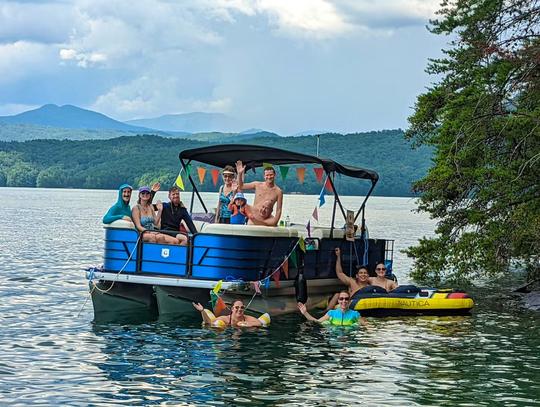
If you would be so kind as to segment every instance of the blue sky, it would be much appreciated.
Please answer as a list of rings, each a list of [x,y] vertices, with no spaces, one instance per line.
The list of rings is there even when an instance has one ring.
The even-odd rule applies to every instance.
[[[49,103],[72,104],[101,112],[119,120],[125,120],[196,111],[225,113],[240,120],[245,128],[256,127],[288,134],[306,130],[326,130],[348,132],[405,127],[416,98],[433,80],[424,71],[428,58],[440,56],[447,40],[428,33],[426,26],[438,7],[438,1],[406,0],[141,0],[7,1],[0,1],[0,115],[13,114]]]

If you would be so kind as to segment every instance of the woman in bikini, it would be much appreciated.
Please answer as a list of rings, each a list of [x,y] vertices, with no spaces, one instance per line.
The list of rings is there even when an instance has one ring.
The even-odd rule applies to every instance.
[[[235,169],[231,166],[227,164],[222,171],[222,175],[224,183],[219,190],[219,195],[215,219],[215,223],[230,223],[231,212],[228,206],[232,202],[233,198],[237,191],[237,185],[235,181]]]
[[[132,210],[132,219],[136,228],[142,235],[143,241],[147,242],[165,244],[180,244],[180,240],[175,237],[155,231],[155,230],[160,228],[160,223],[162,206],[158,204],[158,213],[156,214],[151,203],[151,191],[149,187],[145,186],[139,188],[139,195],[137,203]]]
[[[385,277],[386,272],[386,268],[385,264],[381,262],[382,263],[377,263],[375,270],[376,271],[377,277],[369,279],[371,285],[378,286],[383,288],[389,292],[394,289],[398,286],[396,282]]]
[[[245,308],[242,300],[235,300],[232,305],[231,310],[231,314],[217,317],[216,319],[225,322],[226,326],[237,327],[259,327],[263,325],[260,320],[254,317],[244,314]],[[211,325],[213,322],[205,311],[203,306],[199,303],[192,303],[194,307],[197,311],[201,312],[202,317],[205,324]]]

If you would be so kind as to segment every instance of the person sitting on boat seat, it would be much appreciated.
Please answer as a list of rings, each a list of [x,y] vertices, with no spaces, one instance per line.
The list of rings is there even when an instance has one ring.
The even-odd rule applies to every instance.
[[[217,317],[216,319],[224,322],[226,326],[237,327],[258,327],[262,326],[262,322],[258,319],[254,317],[245,314],[245,306],[242,300],[238,299],[233,302],[230,315],[225,315]],[[204,311],[204,307],[199,303],[192,303],[195,309],[201,313],[204,323],[209,325],[215,322],[210,320],[208,314]]]
[[[308,312],[305,304],[300,302],[297,304],[300,311],[306,318],[307,320],[319,323],[329,323],[330,325],[347,326],[354,325],[360,322],[364,325],[368,325],[365,318],[361,316],[359,312],[354,310],[349,309],[351,296],[347,290],[342,290],[339,294],[338,299],[339,307],[328,311],[321,317],[317,319]]]
[[[103,218],[103,224],[110,224],[115,221],[120,219],[132,222],[131,215],[130,201],[133,188],[128,184],[121,184],[118,190],[118,198],[116,203],[112,206],[109,209]]]
[[[132,193],[132,187],[128,184],[122,184],[118,190],[118,199],[116,203],[112,206],[109,209],[103,218],[103,224],[110,224],[115,221],[119,220],[123,220],[127,221],[132,222],[131,214],[130,201]],[[151,198],[153,198],[156,192],[160,187],[160,183],[153,183],[151,191]]]
[[[238,177],[238,189],[243,191],[253,189],[255,190],[255,197],[253,205],[253,212],[255,213],[259,212],[264,204],[269,200],[271,204],[270,216],[269,214],[266,219],[272,219],[272,224],[263,223],[269,226],[276,226],[278,223],[282,212],[283,192],[275,183],[275,169],[272,167],[268,167],[264,168],[264,182],[256,181],[244,183],[244,176],[246,167],[240,160],[236,162],[236,166]],[[274,205],[276,206],[276,214],[272,216]]]
[[[150,187],[144,186],[139,189],[139,197],[137,203],[132,210],[132,218],[136,228],[142,235],[143,241],[147,242],[165,244],[180,244],[180,239],[166,234],[160,233],[156,231],[160,226],[161,210],[158,209],[158,213],[156,214],[151,203],[151,198]],[[162,206],[159,202],[158,204],[162,210]]]
[[[230,224],[234,224],[241,225],[246,224],[248,219],[251,215],[250,208],[245,197],[242,192],[237,192],[231,204],[229,204],[228,208],[231,214],[230,217]]]
[[[338,278],[341,282],[347,286],[351,297],[360,289],[371,285],[369,274],[367,268],[363,266],[359,266],[356,274],[355,278],[350,277],[345,274],[342,267],[341,260],[341,248],[335,248],[336,260],[336,274]],[[331,299],[328,304],[327,310],[334,309],[338,302],[339,293],[336,293]]]
[[[395,281],[391,280],[386,277],[386,267],[384,263],[378,262],[375,269],[377,275],[378,276],[374,278],[370,278],[370,284],[376,286],[382,287],[389,292],[394,289],[398,287],[398,285]]]
[[[190,215],[180,199],[179,187],[173,186],[169,190],[168,196],[170,202],[160,203],[157,205],[158,213],[161,213],[161,229],[167,231],[173,231],[177,232],[181,230],[181,225],[183,221],[191,233],[196,234],[197,230]],[[182,233],[178,233],[175,237],[179,239],[181,245],[187,245],[188,239],[186,235]]]

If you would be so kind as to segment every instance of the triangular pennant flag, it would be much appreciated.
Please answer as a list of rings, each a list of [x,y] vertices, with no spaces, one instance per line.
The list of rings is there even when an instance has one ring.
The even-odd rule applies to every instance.
[[[252,281],[251,284],[252,288],[254,289],[255,293],[260,295],[261,293],[260,286],[260,282],[258,281]]]
[[[289,277],[289,271],[288,262],[289,261],[285,260],[281,267],[282,270],[284,274],[286,279],[290,278]]]
[[[189,177],[191,173],[191,164],[187,164],[186,167],[186,175]]]
[[[216,186],[219,178],[219,170],[215,169],[213,169],[212,168],[211,173],[213,184],[215,186]]]
[[[294,250],[289,257],[289,259],[291,262],[294,268],[297,268],[297,258],[296,253]]]
[[[218,294],[221,288],[223,281],[224,280],[219,280],[216,284],[212,291],[214,292],[212,293]]]
[[[305,253],[306,251],[304,238],[302,237],[300,237],[298,246],[299,246],[300,249]]]
[[[318,221],[319,217],[318,219],[318,211],[316,206],[313,211],[312,216],[314,219]]]
[[[331,193],[334,191],[329,177],[326,178],[325,186],[326,190]]]
[[[306,168],[304,167],[299,167],[295,169],[297,170],[296,171],[298,180],[302,185],[304,182],[305,176],[305,172]]]
[[[319,207],[321,207],[325,204],[324,191],[325,190],[322,190],[320,195],[319,198]]]
[[[323,173],[324,175],[324,169],[321,167],[315,167],[317,168],[313,168],[314,172],[315,172],[316,178],[319,183],[322,183]]]
[[[215,306],[219,297],[218,295],[211,290],[210,293],[210,301],[212,309],[214,309]]]
[[[273,280],[275,281],[277,289],[278,288],[280,288],[280,282],[279,284],[280,278],[280,272],[279,270],[275,272],[272,275]]]
[[[311,238],[311,227],[310,220],[308,220],[308,222],[306,226],[308,237]]]
[[[283,181],[285,181],[286,178],[289,170],[289,167],[287,166],[279,166],[280,173]]]
[[[271,168],[274,166],[270,163],[263,162],[263,168]]]
[[[226,310],[227,307],[225,303],[221,297],[218,297],[218,298],[214,307],[213,306],[213,311],[216,317],[221,315],[224,310]]]
[[[175,181],[175,183],[183,192],[185,188],[184,187],[183,179],[182,178],[181,173],[180,173]]]
[[[199,177],[200,184],[203,184],[204,182],[206,172],[206,168],[202,167],[198,167],[197,169],[198,173],[198,177]]]

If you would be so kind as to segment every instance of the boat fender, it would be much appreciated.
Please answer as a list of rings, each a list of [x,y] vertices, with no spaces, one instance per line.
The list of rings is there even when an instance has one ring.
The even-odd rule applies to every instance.
[[[208,310],[209,309],[204,309],[204,311],[207,315],[209,318],[211,322],[211,326],[221,328],[225,328],[227,325],[225,321],[218,319],[217,318],[212,311]],[[271,319],[269,314],[268,313],[264,313],[257,318],[261,323],[262,327],[266,327],[270,325]]]
[[[303,273],[298,273],[294,284],[297,303],[298,302],[305,304],[306,303],[308,299],[307,286],[307,281],[304,277]]]

